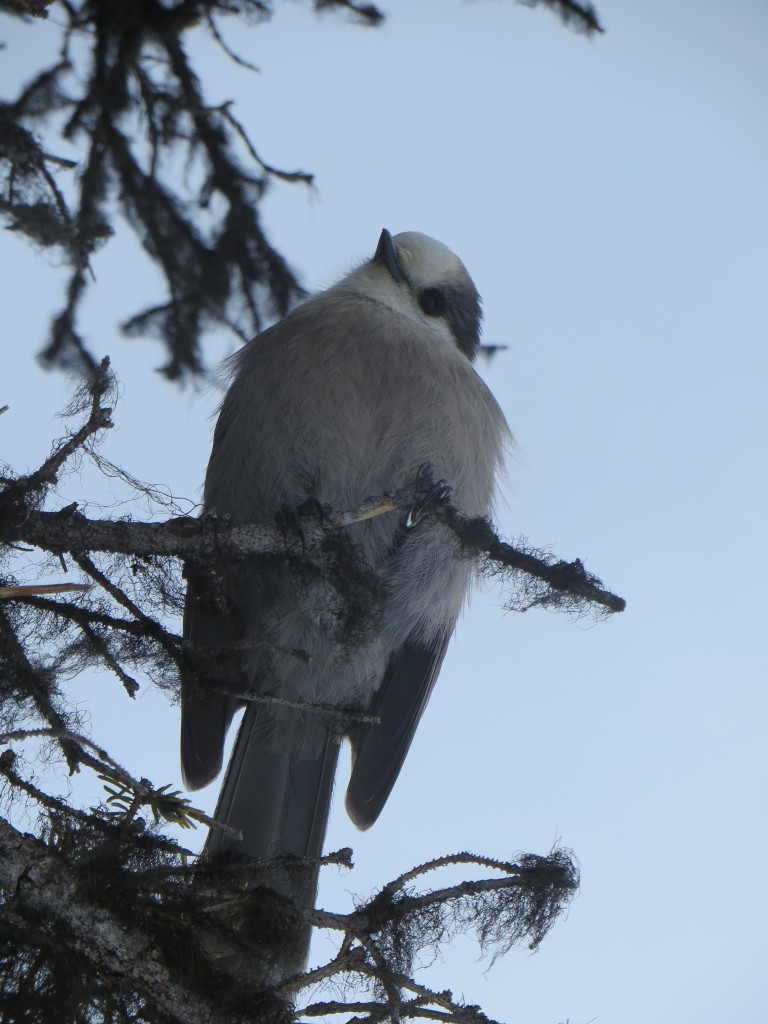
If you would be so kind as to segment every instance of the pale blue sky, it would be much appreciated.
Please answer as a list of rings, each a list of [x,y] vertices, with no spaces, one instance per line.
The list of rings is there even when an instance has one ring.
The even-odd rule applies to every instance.
[[[541,612],[505,617],[497,590],[477,594],[461,625],[397,788],[376,827],[360,836],[336,808],[327,844],[355,848],[356,872],[326,881],[320,900],[332,906],[433,855],[466,848],[504,858],[521,849],[544,853],[558,834],[582,861],[581,897],[534,957],[515,951],[485,975],[467,943],[435,965],[431,985],[452,987],[497,1019],[528,1024],[757,1021],[766,1013],[765,889],[760,880],[766,830],[766,371],[768,236],[768,6],[758,0],[602,1],[598,7],[608,33],[591,41],[570,34],[550,15],[510,3],[391,0],[387,25],[374,32],[311,16],[304,4],[280,4],[273,24],[253,30],[222,23],[230,43],[262,69],[257,77],[231,65],[198,36],[208,102],[231,99],[267,162],[316,173],[318,195],[276,185],[265,206],[268,227],[310,288],[323,287],[374,247],[381,227],[432,233],[460,253],[484,297],[487,340],[511,345],[482,371],[503,407],[520,446],[499,522],[507,537],[524,534],[565,558],[580,557],[629,603],[625,615],[596,626]],[[83,322],[93,351],[110,354],[125,391],[105,453],[141,478],[166,482],[176,494],[196,497],[207,460],[213,397],[175,389],[150,372],[164,360],[155,344],[121,339],[115,323],[161,293],[124,233],[93,261],[98,279]],[[0,454],[21,469],[44,455],[70,387],[59,375],[43,374],[30,357],[61,294],[62,278],[50,260],[4,235],[0,252],[16,271],[0,275],[5,325],[0,400],[13,408],[0,419]],[[123,763],[160,783],[178,783],[177,711],[150,694],[131,704],[110,678],[75,686]],[[0,25],[0,97],[37,64],[50,28]],[[220,338],[210,348],[212,365],[230,343]]]

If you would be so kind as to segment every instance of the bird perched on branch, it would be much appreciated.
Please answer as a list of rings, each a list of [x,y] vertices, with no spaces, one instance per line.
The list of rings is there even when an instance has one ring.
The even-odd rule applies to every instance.
[[[356,826],[366,829],[376,820],[394,784],[434,684],[469,585],[471,566],[447,526],[429,518],[415,525],[397,510],[347,528],[357,565],[376,575],[372,609],[358,628],[346,629],[343,587],[308,571],[300,556],[260,556],[223,566],[215,578],[190,577],[184,637],[197,651],[208,652],[205,672],[183,681],[181,750],[184,780],[191,789],[205,786],[220,772],[226,732],[237,708],[246,707],[215,815],[244,834],[240,844],[214,831],[208,841],[209,853],[231,848],[257,858],[283,854],[314,858],[321,854],[340,742],[346,734],[351,743],[352,765],[345,806]],[[204,510],[234,522],[272,524],[308,502],[342,511],[412,484],[427,463],[437,479],[450,485],[452,505],[468,516],[487,516],[509,432],[500,408],[472,365],[479,348],[481,311],[478,293],[461,261],[443,244],[414,231],[392,236],[384,230],[373,257],[251,341],[231,360],[232,381],[218,417],[204,491]],[[376,720],[372,725],[342,715],[352,707]],[[341,709],[337,719],[327,713],[328,706]]]

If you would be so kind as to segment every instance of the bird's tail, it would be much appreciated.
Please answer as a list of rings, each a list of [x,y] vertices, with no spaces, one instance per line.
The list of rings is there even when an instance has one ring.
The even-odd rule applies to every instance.
[[[203,852],[210,857],[231,853],[259,860],[275,858],[274,865],[255,865],[248,885],[266,887],[291,900],[299,909],[313,909],[316,900],[318,869],[316,860],[321,856],[331,800],[333,781],[339,750],[339,739],[318,722],[314,728],[323,732],[321,737],[314,735],[311,743],[297,751],[275,750],[265,740],[265,709],[256,702],[246,708],[214,814],[215,820],[241,832],[241,841],[218,829],[211,829]],[[284,961],[271,975],[271,980],[281,982],[305,969],[312,929],[308,922],[301,922],[292,949],[284,955]]]

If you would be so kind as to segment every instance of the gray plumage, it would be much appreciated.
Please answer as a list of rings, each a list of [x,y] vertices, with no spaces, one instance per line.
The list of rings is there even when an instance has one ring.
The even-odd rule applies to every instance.
[[[246,346],[232,361],[232,382],[219,414],[205,485],[205,510],[238,522],[272,523],[283,508],[297,508],[310,497],[339,511],[354,508],[369,497],[413,485],[424,462],[451,485],[454,506],[471,517],[489,514],[497,471],[509,433],[497,403],[471,365],[479,343],[480,306],[477,292],[461,261],[443,245],[418,233],[383,234],[376,255],[328,290],[308,300]],[[457,557],[456,540],[447,528],[429,521],[407,531],[399,513],[390,513],[348,528],[361,560],[378,574],[384,587],[373,627],[352,643],[338,636],[340,600],[332,585],[302,573],[285,557],[224,567],[217,595],[191,580],[184,633],[194,647],[218,651],[236,645],[238,650],[214,658],[204,687],[184,680],[182,706],[182,764],[186,784],[195,789],[219,774],[226,730],[241,700],[231,695],[251,691],[304,702],[368,708],[382,720],[378,726],[349,728],[354,761],[346,800],[351,819],[363,829],[376,819],[394,783],[434,683],[469,585],[471,563]],[[320,855],[341,734],[325,717],[256,703],[248,705],[216,814],[245,833],[242,851],[258,857],[278,853]],[[207,846],[213,852],[233,845],[214,832]],[[290,652],[307,651],[309,662]]]

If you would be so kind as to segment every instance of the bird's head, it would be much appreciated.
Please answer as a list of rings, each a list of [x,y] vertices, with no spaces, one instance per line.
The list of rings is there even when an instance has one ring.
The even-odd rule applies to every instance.
[[[416,232],[406,232],[393,236],[386,228],[381,234],[375,255],[342,283],[387,306],[396,312],[427,326],[453,344],[472,362],[480,346],[481,303],[477,289],[460,259],[445,245],[426,235]]]

